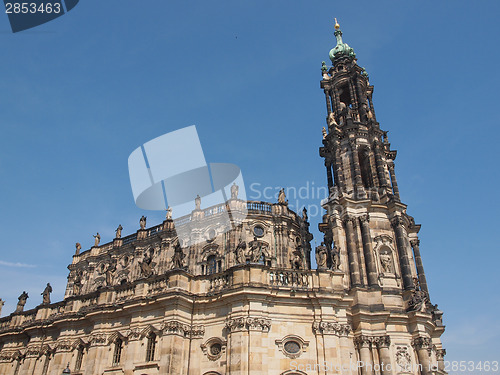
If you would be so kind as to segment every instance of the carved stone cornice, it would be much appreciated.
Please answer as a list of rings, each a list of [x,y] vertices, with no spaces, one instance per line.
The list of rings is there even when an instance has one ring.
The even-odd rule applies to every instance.
[[[186,324],[176,320],[172,320],[170,321],[164,322],[161,328],[161,332],[165,335],[172,335],[172,334],[190,338],[203,337],[205,330],[204,326],[200,325],[192,325]]]
[[[89,342],[90,346],[103,346],[107,344],[107,335],[103,333],[95,333],[91,335],[90,338]]]
[[[65,338],[67,339],[60,339],[56,341],[55,348],[56,352],[70,352],[72,349],[73,351],[73,342],[75,341],[69,338]]]
[[[432,348],[432,342],[430,338],[426,337],[421,337],[421,336],[413,339],[411,345],[417,350],[422,349],[426,349],[431,350]]]
[[[390,221],[393,228],[395,228],[403,225],[404,223],[403,219],[399,216],[394,216]]]
[[[439,362],[440,361],[444,360],[444,358],[446,354],[446,349],[436,349],[436,358]]]
[[[354,344],[357,349],[359,349],[365,347],[369,347],[372,345],[373,341],[374,338],[370,336],[361,335],[359,336],[354,337]]]
[[[386,335],[387,336],[381,336],[375,337],[373,338],[373,342],[377,347],[382,348],[386,348],[390,347],[391,341],[390,336]]]
[[[349,324],[341,324],[336,322],[314,321],[312,327],[315,334],[343,336],[348,336],[352,329]]]
[[[369,214],[367,213],[361,216],[359,216],[359,221],[362,223],[360,224],[367,223],[371,220],[370,219]]]
[[[136,327],[137,328],[133,328],[127,331],[127,337],[128,341],[136,341],[141,339],[142,337],[142,331],[141,329]]]
[[[269,319],[257,317],[241,317],[239,318],[231,318],[226,320],[225,328],[230,332],[249,331],[255,331],[268,332],[270,328],[271,324],[271,320]]]
[[[383,336],[375,336],[361,335],[354,338],[354,343],[357,349],[358,348],[374,346],[375,346],[379,348],[386,348],[390,347],[391,341],[390,336],[387,335]]]
[[[410,243],[412,247],[416,247],[414,246],[418,247],[420,244],[420,240],[418,239],[413,239],[415,240],[410,240]]]

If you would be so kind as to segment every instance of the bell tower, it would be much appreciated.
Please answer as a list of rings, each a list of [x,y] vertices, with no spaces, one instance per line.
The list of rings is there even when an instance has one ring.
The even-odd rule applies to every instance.
[[[376,116],[372,98],[374,89],[370,83],[367,71],[358,65],[355,51],[343,41],[340,26],[335,19],[335,30],[336,46],[328,53],[332,66],[322,63],[322,77],[321,84],[326,100],[326,118],[320,155],[324,159],[330,195],[321,203],[326,212],[318,228],[324,235],[324,244],[316,249],[317,253],[326,250],[329,259],[339,259],[325,264],[328,269],[333,265],[345,274],[344,286],[353,298],[351,309],[355,343],[360,360],[370,362],[374,357],[375,344],[364,338],[382,334],[389,342],[403,339],[401,335],[404,331],[415,353],[415,363],[422,365],[422,374],[444,373],[443,357],[445,352],[439,338],[444,331],[441,311],[431,304],[419,246],[418,234],[420,227],[407,212],[407,206],[401,202],[395,171],[396,151],[392,149],[386,132],[381,129]],[[439,367],[433,368],[432,363],[437,363]]]

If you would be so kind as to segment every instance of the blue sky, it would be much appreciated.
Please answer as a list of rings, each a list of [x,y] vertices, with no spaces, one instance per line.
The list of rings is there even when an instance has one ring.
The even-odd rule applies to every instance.
[[[293,2],[287,1],[198,1],[110,0],[81,2],[74,10],[57,20],[27,31],[12,35],[6,16],[0,18],[0,44],[3,48],[0,87],[0,195],[2,244],[0,248],[0,298],[7,300],[2,315],[12,312],[23,289],[31,295],[26,308],[37,306],[47,281],[54,286],[53,300],[61,300],[75,242],[81,242],[84,250],[93,244],[92,235],[100,231],[103,243],[111,240],[119,223],[127,234],[137,231],[141,215],[148,215],[148,226],[161,222],[163,213],[141,211],[134,205],[127,170],[127,158],[136,147],[166,132],[196,124],[207,161],[236,163],[242,169],[249,198],[256,199],[264,187],[317,187],[327,185],[322,161],[318,154],[325,117],[324,95],[319,88],[321,63],[334,45],[333,17],[339,18],[346,42],[356,50],[359,65],[366,67],[373,86],[376,116],[398,154],[396,169],[401,196],[417,223],[421,223],[421,249],[432,299],[444,311],[447,330],[443,337],[449,360],[499,360],[500,323],[495,313],[500,308],[497,273],[500,260],[497,233],[499,201],[496,192],[499,183],[497,141],[500,135],[498,110],[500,2],[424,1]],[[316,242],[322,242],[316,228],[321,214],[311,216]],[[318,206],[318,199],[299,199],[298,205]]]

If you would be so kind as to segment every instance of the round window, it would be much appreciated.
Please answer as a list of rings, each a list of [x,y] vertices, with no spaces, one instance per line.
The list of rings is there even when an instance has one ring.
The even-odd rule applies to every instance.
[[[220,354],[222,349],[222,347],[220,343],[215,343],[210,346],[210,354],[214,356],[216,356]]]
[[[265,232],[263,227],[259,225],[258,225],[254,227],[253,231],[255,236],[260,237],[262,237],[263,236]]]
[[[285,351],[291,354],[297,354],[300,350],[301,347],[299,343],[295,341],[287,341],[284,345],[284,347]]]

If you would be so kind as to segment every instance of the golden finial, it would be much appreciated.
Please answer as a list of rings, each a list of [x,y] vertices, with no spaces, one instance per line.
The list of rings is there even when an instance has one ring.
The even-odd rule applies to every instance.
[[[334,26],[336,30],[339,30],[340,29],[340,25],[338,23],[336,17],[335,20],[335,26]]]

